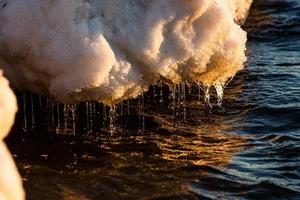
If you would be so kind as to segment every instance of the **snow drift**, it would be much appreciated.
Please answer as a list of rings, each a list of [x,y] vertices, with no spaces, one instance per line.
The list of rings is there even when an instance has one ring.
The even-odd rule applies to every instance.
[[[21,89],[28,89],[36,93],[49,95],[59,100],[70,102],[77,102],[83,100],[97,100],[108,104],[115,103],[124,99],[131,98],[148,89],[149,85],[154,83],[161,78],[175,84],[185,80],[202,82],[205,86],[222,85],[239,70],[243,68],[243,64],[246,59],[245,54],[246,34],[238,24],[244,21],[252,0],[127,0],[0,0],[0,65],[13,85]]]

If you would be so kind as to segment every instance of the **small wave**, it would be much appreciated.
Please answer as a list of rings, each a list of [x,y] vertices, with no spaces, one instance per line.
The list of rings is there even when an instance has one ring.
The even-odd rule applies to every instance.
[[[291,120],[293,119],[297,120],[300,113],[300,107],[296,106],[298,105],[296,104],[290,103],[292,104],[280,105],[271,105],[269,104],[261,105],[251,111],[251,112],[263,115],[273,116],[278,117],[278,115],[284,116],[288,116],[292,117]]]
[[[249,189],[252,190],[246,197],[261,197],[261,195],[265,197],[264,198],[276,199],[287,198],[294,198],[299,196],[300,194],[299,192],[289,188],[290,187],[280,185],[270,181],[260,181],[259,183],[251,185]]]
[[[300,141],[300,136],[285,135],[281,135],[269,134],[271,135],[266,135],[258,138],[258,140],[263,141],[267,141],[276,143],[291,142],[296,142]]]
[[[256,183],[247,183],[240,181],[232,181],[222,178],[215,177],[211,176],[201,177],[201,180],[191,183],[190,190],[200,194],[204,193],[209,196],[213,197],[217,196],[222,199],[226,199],[227,195],[231,197],[235,196],[236,198],[240,197],[253,199],[255,198],[259,198],[263,197],[269,199],[295,198],[299,196],[300,194],[299,192],[288,187],[280,185],[270,181],[260,181]],[[219,194],[222,193],[222,195]]]
[[[299,9],[300,7],[299,2],[295,1],[283,1],[275,0],[277,1],[268,0],[263,1],[254,1],[253,8],[250,14],[247,22],[245,26],[249,33],[249,38],[253,40],[266,41],[274,41],[274,39],[279,40],[283,37],[291,39],[299,37],[300,33],[299,25],[300,25]]]
[[[276,66],[285,67],[285,66],[289,67],[292,66],[290,67],[296,66],[300,66],[300,63],[297,62],[293,63],[289,63],[285,62],[283,63],[279,63],[275,64]]]

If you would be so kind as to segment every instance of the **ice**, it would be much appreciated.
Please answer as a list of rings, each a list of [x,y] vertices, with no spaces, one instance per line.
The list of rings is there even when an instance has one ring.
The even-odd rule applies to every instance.
[[[151,85],[162,79],[173,84],[178,84],[187,80],[200,82],[207,87],[223,84],[238,71],[242,69],[246,59],[245,54],[246,34],[239,25],[247,15],[252,0],[138,0],[134,1],[114,0],[62,0],[58,1],[48,0],[2,0],[3,5],[0,9],[0,65],[13,85],[20,89],[26,89],[42,95],[48,95],[55,99],[69,103],[75,103],[85,100],[96,100],[109,105],[117,103],[123,100],[137,97]]]

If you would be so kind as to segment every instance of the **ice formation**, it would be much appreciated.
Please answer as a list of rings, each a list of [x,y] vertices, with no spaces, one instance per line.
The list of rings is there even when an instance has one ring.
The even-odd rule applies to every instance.
[[[2,75],[2,71],[0,69],[0,130],[0,200],[20,200],[25,199],[20,176],[15,165],[12,157],[9,151],[3,141],[4,137],[9,133],[10,129],[14,122],[15,114],[17,110],[17,106],[16,99],[9,87],[8,82]]]
[[[0,0],[0,64],[8,77],[16,87],[28,89],[37,93],[49,95],[66,102],[77,102],[83,100],[97,100],[109,104],[125,99],[135,97],[161,78],[170,83],[176,84],[185,80],[197,81],[208,87],[213,86],[221,86],[238,71],[243,68],[243,64],[246,59],[245,54],[246,34],[238,24],[245,19],[252,0],[136,0],[132,1],[118,0]]]

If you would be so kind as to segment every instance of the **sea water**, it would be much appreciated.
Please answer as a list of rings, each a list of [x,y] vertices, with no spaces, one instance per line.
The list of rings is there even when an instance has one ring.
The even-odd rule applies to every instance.
[[[13,133],[7,141],[15,157],[22,175],[27,193],[29,199],[201,199],[299,199],[300,181],[300,84],[300,40],[299,36],[300,12],[300,5],[297,0],[255,1],[245,27],[249,37],[247,54],[248,60],[245,67],[225,88],[221,106],[218,102],[217,90],[211,88],[210,106],[206,106],[205,86],[193,82],[189,89],[188,84],[171,86],[156,84],[142,97],[125,101],[117,106],[114,112],[97,102],[89,102],[78,105],[76,116],[76,131],[74,137],[72,123],[72,112],[68,111],[67,132],[64,125],[64,105],[54,102],[53,121],[51,108],[39,110],[39,97],[33,98],[36,110],[31,111],[30,93],[26,93],[26,127],[22,111],[23,104],[20,100],[20,111]],[[48,107],[47,99],[42,97],[41,104]],[[112,132],[109,125],[113,120],[116,127]],[[44,125],[38,126],[38,120],[45,120]],[[60,123],[59,132],[68,134],[57,134],[56,129]],[[35,116],[33,129],[31,113]],[[184,86],[186,94],[181,93]],[[115,119],[111,120],[112,113]]]

